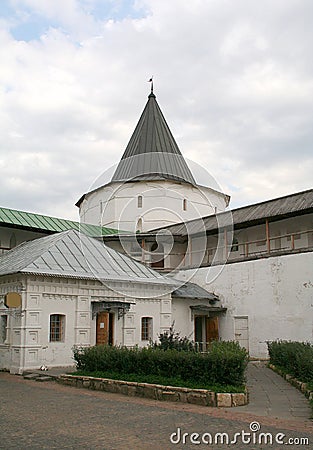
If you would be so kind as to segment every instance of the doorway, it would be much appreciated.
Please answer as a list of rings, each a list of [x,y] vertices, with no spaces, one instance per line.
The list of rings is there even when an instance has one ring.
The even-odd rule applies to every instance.
[[[235,339],[239,344],[239,345],[247,350],[248,353],[249,349],[249,335],[248,320],[248,316],[237,316],[239,317],[234,317],[234,329]]]
[[[97,313],[96,334],[96,345],[113,345],[114,340],[114,336],[113,332],[114,328],[114,313],[104,312]]]
[[[205,351],[207,347],[207,344],[211,342],[219,339],[219,334],[218,317],[214,316],[212,317],[204,315],[195,316],[194,323],[194,339],[198,346],[200,351]]]

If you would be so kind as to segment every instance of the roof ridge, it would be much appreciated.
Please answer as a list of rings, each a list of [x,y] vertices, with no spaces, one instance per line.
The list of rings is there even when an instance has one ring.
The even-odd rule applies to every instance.
[[[306,189],[305,191],[295,192],[291,194],[280,196],[282,197],[277,197],[248,205],[240,206],[238,208],[230,209],[216,213],[210,214],[206,216],[200,217],[182,222],[181,222],[163,227],[155,228],[149,232],[155,233],[163,229],[171,229],[184,226],[186,229],[187,225],[189,227],[194,224],[201,221],[203,224],[210,219],[215,219],[218,223],[218,220],[224,216],[228,217],[231,213],[232,217],[235,214],[246,209],[256,208],[263,205],[270,204],[274,202],[278,202],[285,199],[285,200],[291,197],[299,197],[304,194],[313,193],[313,189]],[[313,202],[303,208],[296,211],[304,211],[313,208]],[[275,214],[276,217],[282,214]]]
[[[258,202],[246,205],[241,206],[230,210],[231,212],[235,211],[249,207],[260,205],[267,203],[276,201],[290,197],[292,197],[300,195],[311,192],[313,191],[313,189],[308,189],[306,190],[297,192],[290,194],[288,194],[277,197],[271,199],[265,200]]]

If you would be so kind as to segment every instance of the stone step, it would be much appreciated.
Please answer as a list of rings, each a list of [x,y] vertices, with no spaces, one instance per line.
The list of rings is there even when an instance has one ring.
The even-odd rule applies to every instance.
[[[34,380],[41,382],[51,381],[55,379],[54,378],[50,376],[46,375],[40,375]]]
[[[50,381],[54,380],[54,377],[48,375],[36,373],[25,373],[23,376],[24,379],[29,380],[40,381],[38,382]]]
[[[38,374],[34,373],[25,373],[27,374],[23,374],[23,378],[29,380],[36,380],[36,379],[38,376]]]

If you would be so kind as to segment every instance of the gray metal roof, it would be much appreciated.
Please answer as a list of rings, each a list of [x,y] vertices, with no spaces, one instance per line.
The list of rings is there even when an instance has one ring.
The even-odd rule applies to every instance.
[[[157,102],[155,96],[152,91],[145,107],[123,155],[112,178],[111,182],[124,181],[157,180],[171,179],[171,180],[187,182],[196,185],[195,180],[182,155],[165,119]]]
[[[214,294],[209,292],[195,283],[187,282],[181,286],[173,291],[172,293],[172,297],[175,298],[201,299],[211,300],[215,300],[215,301],[219,300],[219,297]]]
[[[23,243],[6,253],[0,257],[0,275],[19,273],[27,273],[89,279],[96,279],[112,281],[141,282],[174,285],[173,281],[166,278],[155,271],[116,251],[109,248],[99,241],[74,230],[70,230]]]
[[[191,235],[206,232],[214,231],[225,226],[229,226],[233,223],[235,229],[244,226],[248,226],[264,222],[265,219],[276,220],[301,214],[313,213],[313,189],[262,202],[242,207],[226,212],[197,219],[187,222],[169,226],[165,228],[170,230],[173,235],[186,235],[188,229],[188,235]]]

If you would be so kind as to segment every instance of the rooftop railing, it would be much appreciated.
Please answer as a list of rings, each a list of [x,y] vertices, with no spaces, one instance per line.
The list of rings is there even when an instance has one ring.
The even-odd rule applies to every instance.
[[[150,253],[146,250],[133,256],[136,260],[140,261],[147,265],[151,266],[155,265],[156,270],[165,272],[180,269],[184,269],[197,266],[202,267],[243,260],[248,259],[267,257],[271,255],[282,253],[294,253],[308,249],[313,249],[313,230],[305,230],[282,234],[275,236],[267,237],[260,239],[246,240],[240,241],[240,236],[237,237],[238,240],[231,243],[224,242],[218,246],[208,246],[204,249],[188,251],[184,254],[180,252],[175,252],[175,243],[172,250],[167,254],[154,251]],[[157,267],[156,261],[164,259],[164,267]],[[170,261],[175,257],[175,267]]]

